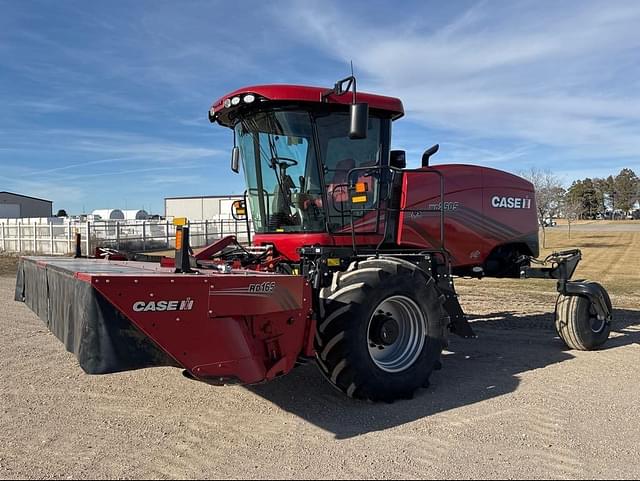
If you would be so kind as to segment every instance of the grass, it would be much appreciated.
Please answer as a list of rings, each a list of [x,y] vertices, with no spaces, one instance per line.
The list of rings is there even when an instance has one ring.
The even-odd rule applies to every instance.
[[[573,232],[570,240],[566,231],[556,231],[549,229],[547,233],[547,248],[541,252],[541,258],[553,252],[573,248],[581,249],[583,257],[573,279],[586,279],[595,281],[604,285],[614,299],[614,303],[621,307],[640,308],[640,232]],[[555,293],[555,285],[554,281],[534,280],[517,280],[483,279],[482,284],[483,288],[494,288],[500,290],[526,289],[533,294]],[[462,279],[457,283],[465,290],[470,290],[476,281]]]

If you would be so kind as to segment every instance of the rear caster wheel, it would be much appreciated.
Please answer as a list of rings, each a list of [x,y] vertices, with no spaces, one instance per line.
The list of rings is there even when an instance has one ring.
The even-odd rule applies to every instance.
[[[559,335],[568,347],[575,350],[587,351],[596,349],[605,344],[609,337],[611,329],[611,323],[607,320],[599,319],[591,302],[587,297],[579,296],[565,296],[561,295],[558,302],[556,316],[556,329]]]

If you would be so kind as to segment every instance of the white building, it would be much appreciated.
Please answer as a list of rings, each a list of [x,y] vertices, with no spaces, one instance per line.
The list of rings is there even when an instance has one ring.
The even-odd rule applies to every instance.
[[[170,218],[181,217],[185,217],[192,221],[207,220],[223,220],[232,219],[232,206],[233,202],[244,199],[242,195],[227,195],[223,196],[183,197],[165,198],[165,217]]]
[[[94,220],[125,220],[125,215],[123,211],[119,209],[99,209],[93,211],[92,214]]]
[[[126,220],[147,220],[151,217],[150,216],[148,212],[144,210],[126,210],[122,211],[124,215]]]

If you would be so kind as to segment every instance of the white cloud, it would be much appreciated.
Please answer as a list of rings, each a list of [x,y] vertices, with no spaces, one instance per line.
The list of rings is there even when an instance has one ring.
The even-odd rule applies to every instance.
[[[307,42],[322,46],[326,54],[342,61],[353,59],[357,70],[364,74],[360,83],[372,90],[400,97],[404,100],[408,119],[458,135],[551,147],[575,158],[640,158],[640,98],[636,90],[640,67],[638,63],[640,2],[562,2],[516,3],[483,2],[452,17],[440,28],[430,28],[431,18],[422,11],[420,18],[408,15],[400,20],[392,19],[394,35],[386,35],[382,25],[367,22],[363,16],[356,18],[323,3],[312,6],[306,3],[290,11],[287,23],[300,25],[296,33]]]

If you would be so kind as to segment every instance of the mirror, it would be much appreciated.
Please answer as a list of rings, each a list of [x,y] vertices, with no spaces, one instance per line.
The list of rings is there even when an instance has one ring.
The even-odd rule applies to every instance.
[[[369,116],[369,107],[367,103],[359,103],[350,105],[350,124],[349,139],[365,139],[367,135]]]
[[[233,202],[232,207],[232,216],[234,220],[245,220],[247,217],[247,213],[246,204],[244,200],[238,200]]]
[[[235,146],[232,151],[231,166],[231,170],[236,173],[239,173],[240,153],[240,148],[237,146]]]

